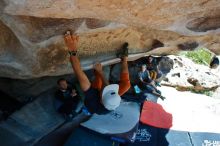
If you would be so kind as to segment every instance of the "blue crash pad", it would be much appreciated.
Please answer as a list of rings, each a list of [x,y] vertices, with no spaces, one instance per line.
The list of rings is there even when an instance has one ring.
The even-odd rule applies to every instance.
[[[194,145],[195,146],[220,146],[220,133],[215,133],[199,132],[190,132],[189,134],[191,138],[192,142]]]
[[[69,138],[66,142],[64,146],[114,146],[119,146],[119,143],[113,141],[106,137],[102,135],[86,129],[82,127],[77,127],[79,128],[75,129]]]

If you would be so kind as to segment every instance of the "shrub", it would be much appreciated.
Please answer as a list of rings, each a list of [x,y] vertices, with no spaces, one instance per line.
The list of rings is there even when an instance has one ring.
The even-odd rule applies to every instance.
[[[198,49],[194,51],[187,51],[182,53],[181,55],[182,55],[190,59],[194,62],[198,64],[201,64],[209,66],[210,63],[213,55],[212,54],[211,52],[204,48],[199,48],[201,49]]]
[[[206,96],[210,96],[210,98],[213,94],[213,92],[208,90],[198,91],[192,89],[191,92],[194,93],[206,95]]]

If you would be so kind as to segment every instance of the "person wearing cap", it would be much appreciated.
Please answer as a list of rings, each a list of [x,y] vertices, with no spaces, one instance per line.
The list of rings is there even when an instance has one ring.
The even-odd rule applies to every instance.
[[[127,60],[128,50],[128,42],[123,45],[121,50],[117,53],[117,57],[120,57],[122,61],[121,73],[120,78],[120,83],[118,84],[109,84],[109,82],[105,79],[104,74],[102,70],[102,64],[98,63],[94,65],[95,78],[94,82],[91,83],[86,75],[83,71],[81,67],[80,62],[77,56],[77,47],[78,37],[70,34],[69,30],[65,35],[64,38],[66,44],[68,48],[70,56],[70,61],[72,65],[72,67],[77,78],[79,80],[80,86],[83,91],[85,95],[85,100],[84,102],[85,108],[82,110],[85,111],[89,114],[105,114],[116,109],[120,104],[121,100],[121,95],[123,95],[130,88],[130,84],[128,68]]]

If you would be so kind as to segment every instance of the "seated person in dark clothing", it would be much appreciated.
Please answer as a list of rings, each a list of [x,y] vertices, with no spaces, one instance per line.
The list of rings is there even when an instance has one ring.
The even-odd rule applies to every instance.
[[[59,112],[65,115],[66,116],[74,116],[75,114],[75,109],[76,109],[78,104],[80,100],[78,93],[75,88],[74,88],[69,84],[67,82],[64,78],[62,78],[58,80],[57,83],[59,89],[57,91],[55,96],[57,100],[59,103],[55,106],[57,106],[58,113]]]
[[[141,71],[138,74],[139,85],[142,90],[144,90],[148,91],[148,92],[153,94],[159,97],[163,100],[166,98],[162,96],[160,91],[156,88],[154,80],[151,79],[149,71],[146,69],[146,65],[144,63],[141,67]]]
[[[210,68],[215,69],[219,66],[219,59],[215,56],[214,56],[211,61],[210,64]]]
[[[159,85],[159,81],[158,79],[162,77],[162,73],[159,69],[158,67],[158,63],[156,59],[154,58],[152,57],[154,56],[148,56],[147,59],[146,66],[147,64],[147,69],[149,72],[151,79],[154,80],[156,85],[161,86]]]

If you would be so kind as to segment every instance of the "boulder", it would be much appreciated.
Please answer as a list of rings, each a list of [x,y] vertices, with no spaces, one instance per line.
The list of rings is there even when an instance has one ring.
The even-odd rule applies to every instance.
[[[91,68],[93,63],[97,61],[101,61],[110,60],[115,58],[115,51],[125,42],[129,42],[129,52],[134,53],[145,52],[149,54],[160,55],[178,54],[182,50],[191,50],[201,46],[206,47],[215,53],[220,55],[219,20],[219,8],[220,4],[214,0],[177,1],[165,0],[160,1],[154,0],[137,1],[133,0],[109,1],[106,0],[102,1],[95,0],[91,1],[79,0],[72,1],[68,0],[63,1],[47,0],[40,1],[30,0],[0,0],[0,31],[2,35],[0,37],[0,77],[5,77],[19,79],[25,79],[36,78],[46,76],[55,76],[73,73],[69,62],[67,50],[63,40],[63,33],[67,30],[71,30],[79,35],[79,41],[78,46],[80,59],[85,70]]]
[[[215,98],[220,98],[220,87],[218,87],[215,91],[213,95],[211,96]]]
[[[215,91],[220,85],[220,80],[218,68],[216,69],[210,69],[208,66],[196,64],[191,60],[182,56],[168,56],[174,61],[174,65],[173,67],[167,75],[165,80],[161,83],[164,85],[173,86],[171,87],[176,87],[180,90],[184,91],[188,90],[203,91]]]

